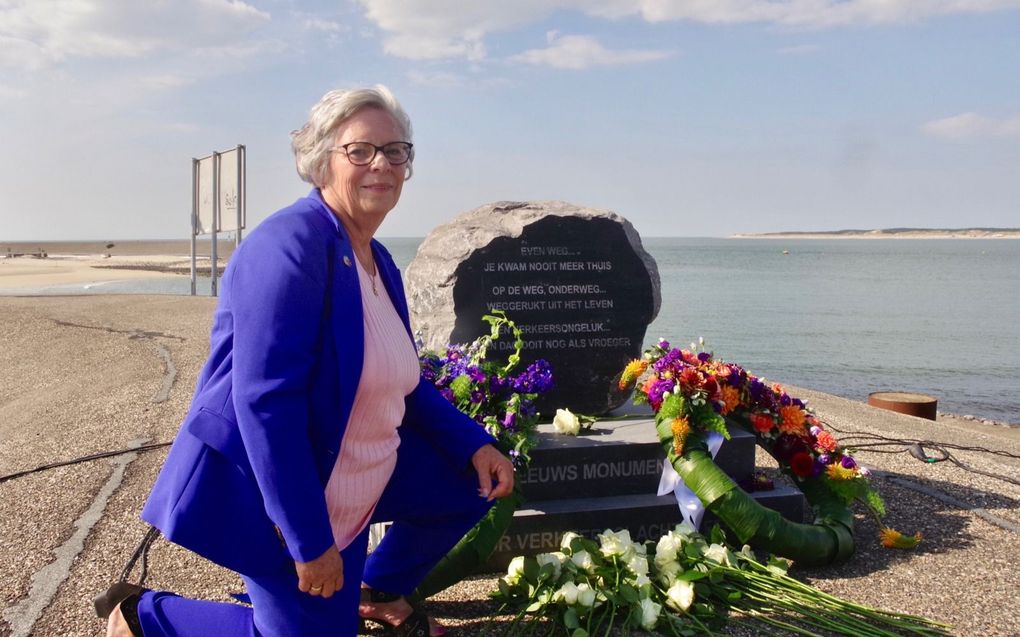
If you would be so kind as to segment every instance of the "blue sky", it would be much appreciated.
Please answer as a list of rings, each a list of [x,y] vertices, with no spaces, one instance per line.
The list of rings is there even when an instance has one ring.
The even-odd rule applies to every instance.
[[[0,240],[186,238],[189,230],[191,158],[243,144],[247,146],[249,227],[309,190],[294,172],[288,133],[302,124],[311,105],[330,88],[383,83],[394,89],[413,119],[417,155],[414,176],[379,235],[420,236],[461,212],[492,201],[554,199],[615,210],[648,236],[725,236],[740,232],[900,227],[1020,226],[1020,0],[421,0],[173,0],[0,0]]]

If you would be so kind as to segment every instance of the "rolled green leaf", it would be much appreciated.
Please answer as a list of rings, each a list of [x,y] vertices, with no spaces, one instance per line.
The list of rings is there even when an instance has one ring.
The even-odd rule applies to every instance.
[[[797,481],[798,485],[816,512],[815,524],[803,524],[786,520],[777,512],[761,505],[744,491],[716,465],[708,450],[704,434],[695,431],[688,435],[683,454],[677,457],[674,449],[671,422],[667,419],[660,419],[656,426],[658,437],[672,465],[687,486],[716,517],[735,534],[740,541],[805,565],[828,565],[844,561],[854,553],[852,514],[842,500],[815,481]]]
[[[453,547],[428,574],[412,595],[413,599],[422,600],[447,588],[476,573],[488,559],[511,523],[515,511],[519,504],[520,496],[514,494],[508,497],[499,499],[486,516]]]

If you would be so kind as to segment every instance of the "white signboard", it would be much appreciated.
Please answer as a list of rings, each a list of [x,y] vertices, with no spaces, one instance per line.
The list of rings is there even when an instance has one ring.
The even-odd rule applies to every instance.
[[[197,161],[196,184],[197,199],[196,204],[196,227],[194,231],[196,235],[211,234],[214,230],[214,199],[215,195],[214,172],[214,156],[208,156]]]
[[[245,212],[243,202],[244,147],[239,147],[225,152],[216,154],[197,160],[196,187],[196,222],[195,235],[201,235],[222,232],[235,231],[246,226]],[[218,192],[218,210],[215,204]],[[241,209],[240,217],[238,213],[239,205]],[[214,227],[214,217],[217,222]]]
[[[238,148],[219,154],[219,214],[217,231],[235,231],[238,227],[238,207],[240,203],[239,188],[240,184],[238,177],[241,172],[241,155]],[[244,228],[244,220],[241,218],[241,227]]]

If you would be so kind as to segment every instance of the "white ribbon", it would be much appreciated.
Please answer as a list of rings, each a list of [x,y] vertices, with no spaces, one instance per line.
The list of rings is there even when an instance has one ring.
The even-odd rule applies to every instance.
[[[674,493],[682,515],[686,521],[696,529],[700,529],[700,524],[704,515],[705,509],[699,498],[686,486],[682,479],[668,460],[663,462],[663,471],[661,476],[657,495],[661,496],[670,492]],[[710,432],[706,440],[707,445],[713,459],[717,454],[724,440],[722,435],[717,432]]]

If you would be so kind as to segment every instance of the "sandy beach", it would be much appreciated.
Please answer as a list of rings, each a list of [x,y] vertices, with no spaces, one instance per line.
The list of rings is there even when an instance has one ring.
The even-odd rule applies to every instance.
[[[188,405],[205,354],[214,298],[167,296],[0,297],[4,327],[0,339],[0,476],[98,452],[172,439]],[[820,569],[794,569],[795,575],[823,589],[862,603],[932,617],[955,625],[954,635],[1020,636],[1020,609],[1015,602],[1020,576],[1020,486],[947,463],[925,464],[905,454],[860,453],[857,459],[881,473],[874,479],[889,503],[889,524],[905,532],[921,531],[926,539],[915,552],[894,552],[878,546],[874,522],[858,514],[857,553],[848,564]],[[161,449],[38,472],[0,484],[0,631],[3,637],[93,636],[102,634],[103,625],[91,612],[91,597],[111,583],[146,530],[137,515],[166,453]],[[842,431],[924,439],[1020,454],[1020,431],[945,417],[933,422],[875,409],[864,403],[794,388],[793,393],[808,398],[823,419]],[[214,600],[226,600],[242,588],[238,577],[160,539],[151,550],[148,585]],[[497,616],[486,595],[495,588],[495,578],[481,575],[440,594],[431,604],[432,612],[461,635],[495,635],[508,618]],[[1020,460],[978,451],[953,452],[967,465],[990,474],[1017,477]],[[734,627],[724,634],[746,635]]]
[[[104,244],[85,242],[0,243],[0,294],[17,295],[19,290],[41,290],[74,286],[85,289],[105,283],[137,279],[171,278],[191,275],[190,241],[134,241],[119,243],[109,250]],[[205,241],[196,245],[196,266],[201,277],[209,275],[211,261],[209,242]],[[224,243],[218,246],[217,263],[221,273],[234,248],[233,243]]]

